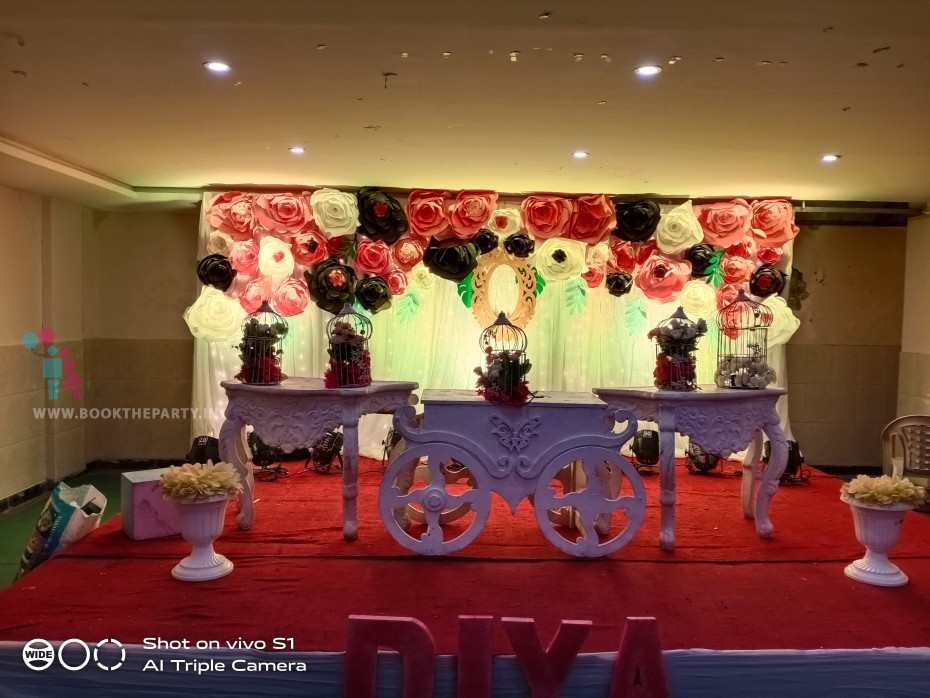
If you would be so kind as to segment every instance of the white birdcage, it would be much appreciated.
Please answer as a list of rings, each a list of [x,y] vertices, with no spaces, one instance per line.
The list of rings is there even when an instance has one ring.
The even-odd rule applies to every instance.
[[[284,318],[273,310],[265,300],[256,311],[247,316],[242,325],[242,340],[238,346],[240,359],[242,363],[240,371],[236,377],[243,382],[254,384],[277,384],[285,377],[281,370],[281,360],[283,353],[281,342],[288,332],[288,325]]]
[[[665,390],[690,391],[697,389],[696,351],[699,338],[707,333],[706,322],[702,319],[694,321],[688,318],[682,307],[678,307],[673,315],[660,323],[648,333],[648,338],[656,340],[656,365],[654,376],[656,387]]]
[[[717,369],[715,373],[715,384],[720,387],[747,389],[760,389],[775,381],[775,374],[767,362],[767,334],[774,317],[772,311],[765,305],[750,299],[741,289],[735,300],[720,311],[718,318],[719,330]]]
[[[329,388],[356,387],[371,385],[371,361],[368,345],[372,332],[372,324],[368,318],[354,310],[351,305],[346,304],[341,311],[328,322],[326,330],[328,341],[329,367],[324,378],[325,385]]]
[[[501,312],[493,324],[486,328],[480,336],[479,345],[484,353],[485,365],[483,370],[479,367],[474,370],[478,376],[478,392],[488,400],[501,403],[524,404],[531,395],[525,378],[532,366],[527,357],[527,337],[523,330],[510,322],[505,313]]]

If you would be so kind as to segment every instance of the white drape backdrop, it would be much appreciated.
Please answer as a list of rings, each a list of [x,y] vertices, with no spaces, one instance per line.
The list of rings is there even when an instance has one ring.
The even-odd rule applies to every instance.
[[[529,357],[533,366],[528,378],[533,391],[589,391],[596,387],[652,386],[656,351],[645,332],[675,311],[676,303],[661,303],[643,298],[638,289],[620,299],[609,295],[605,287],[586,289],[586,301],[579,313],[571,314],[565,296],[567,282],[550,282],[537,298],[535,315],[526,328]],[[429,288],[416,288],[421,302],[416,314],[404,315],[396,298],[391,308],[372,316],[373,332],[370,346],[374,379],[416,381],[423,388],[474,389],[476,376],[472,370],[484,361],[477,341],[483,328],[458,296],[456,283],[432,276]],[[219,383],[232,377],[240,370],[235,341],[212,343],[195,339],[193,390],[193,435],[218,435],[227,398]],[[283,371],[290,376],[322,376],[327,364],[325,326],[331,316],[311,304],[300,316],[288,318],[289,332],[284,341]],[[359,430],[361,454],[379,458],[390,421],[389,416],[374,415],[363,418]],[[505,270],[495,273],[491,287],[492,308],[509,309],[517,297],[513,274]],[[713,331],[699,343],[698,370],[700,384],[712,384],[716,358],[716,336]],[[784,344],[770,347],[769,362],[777,374],[779,387],[787,385]],[[198,258],[206,254],[206,240],[212,230],[203,215]],[[779,408],[787,427],[787,402]],[[203,203],[205,212],[215,194],[207,194]],[[644,307],[645,317],[632,311]],[[790,244],[785,251],[790,260]]]

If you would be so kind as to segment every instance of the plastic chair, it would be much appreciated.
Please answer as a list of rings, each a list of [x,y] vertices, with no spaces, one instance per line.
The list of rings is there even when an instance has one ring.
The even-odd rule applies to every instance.
[[[922,415],[912,415],[898,418],[887,425],[882,434],[883,458],[883,470],[884,474],[911,478],[930,478],[930,416]],[[898,443],[900,451],[896,453],[896,445]]]

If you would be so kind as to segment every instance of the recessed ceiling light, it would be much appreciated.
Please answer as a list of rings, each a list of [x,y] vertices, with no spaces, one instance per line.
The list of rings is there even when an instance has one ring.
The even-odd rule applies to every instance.
[[[650,77],[656,75],[663,70],[659,65],[645,65],[636,68],[634,72],[638,75],[642,77]]]
[[[582,159],[587,158],[589,154],[585,151],[576,151],[573,153],[573,157],[578,159]]]
[[[289,152],[296,155],[301,155],[305,153],[305,148],[297,146],[289,148]]]
[[[829,163],[835,162],[842,156],[835,154],[826,154],[821,157],[822,162]]]
[[[210,61],[203,64],[206,69],[212,72],[219,73],[225,73],[230,71],[231,69],[229,65],[225,63],[217,61]]]

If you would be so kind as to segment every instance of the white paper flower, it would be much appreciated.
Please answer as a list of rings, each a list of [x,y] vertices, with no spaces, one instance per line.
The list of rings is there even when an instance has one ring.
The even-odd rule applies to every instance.
[[[685,311],[690,318],[707,318],[713,316],[716,311],[716,295],[713,287],[709,284],[702,280],[693,280],[686,283],[678,297],[677,302]]]
[[[767,334],[768,343],[769,347],[786,343],[798,328],[801,323],[788,306],[784,298],[777,296],[770,296],[762,302],[773,312],[773,321]]]
[[[214,230],[211,234],[208,240],[207,247],[209,252],[215,254],[220,254],[228,257],[234,241],[231,235],[217,230]]]
[[[435,280],[433,275],[424,264],[419,263],[413,267],[410,273],[411,280],[420,288],[424,290],[431,288]]]
[[[258,269],[264,276],[290,276],[293,272],[295,263],[290,246],[276,237],[268,236],[261,240],[258,258]]]
[[[503,208],[494,210],[487,225],[489,229],[501,236],[505,237],[518,232],[521,228],[522,224],[519,209],[509,209]]]
[[[333,189],[325,188],[313,192],[310,198],[314,219],[321,231],[329,237],[355,233],[359,225],[359,214],[356,195],[347,193],[343,193]]]
[[[195,303],[186,310],[183,316],[193,336],[209,342],[223,341],[233,338],[238,334],[246,313],[237,301],[229,298],[216,288],[205,286]]]
[[[702,242],[704,235],[701,225],[693,211],[691,201],[689,200],[662,215],[655,234],[655,238],[659,249],[668,254],[679,252]]]
[[[577,241],[557,237],[548,239],[536,248],[535,264],[541,276],[548,281],[562,281],[578,277],[586,270],[585,253],[585,244]]]
[[[609,245],[603,242],[588,248],[587,253],[587,262],[589,266],[602,269],[612,257],[612,254]]]

